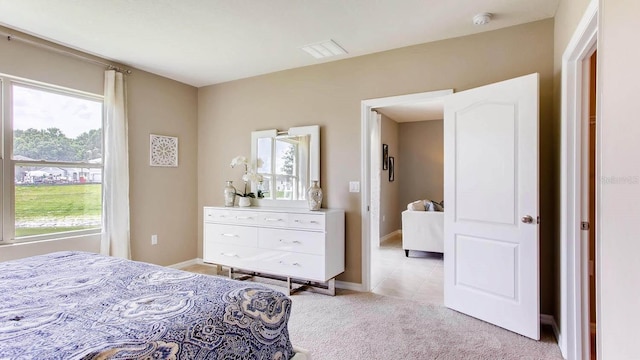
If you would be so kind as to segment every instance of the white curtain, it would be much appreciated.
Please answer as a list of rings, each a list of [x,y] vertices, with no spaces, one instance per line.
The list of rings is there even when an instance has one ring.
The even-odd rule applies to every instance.
[[[123,74],[112,70],[106,70],[105,75],[104,102],[104,151],[103,192],[103,205],[101,254],[115,256],[130,259],[129,183],[128,146],[126,105],[126,94]]]

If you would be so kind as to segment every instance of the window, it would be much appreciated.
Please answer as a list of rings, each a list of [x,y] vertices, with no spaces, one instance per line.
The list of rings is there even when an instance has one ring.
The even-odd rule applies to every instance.
[[[72,234],[99,233],[101,228],[102,206],[103,138],[103,100],[100,96],[28,82],[7,77],[0,77],[2,85],[2,103],[9,108],[3,110],[4,135],[3,178],[5,185],[2,193],[3,205],[3,238],[4,242],[55,238]]]
[[[288,200],[296,200],[304,198],[304,194],[300,192],[304,190],[304,186],[300,182],[300,166],[299,162],[300,154],[300,137],[280,136],[275,138],[259,138],[257,147],[258,149],[258,157],[261,161],[258,164],[257,172],[262,175],[264,179],[261,190],[265,191],[267,199]]]

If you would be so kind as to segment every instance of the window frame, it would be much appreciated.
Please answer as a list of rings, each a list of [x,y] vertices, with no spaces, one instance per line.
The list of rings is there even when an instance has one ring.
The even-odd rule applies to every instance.
[[[15,232],[15,167],[21,165],[51,167],[62,166],[67,167],[100,168],[104,177],[104,147],[105,143],[104,134],[105,121],[104,116],[104,96],[87,92],[54,85],[0,73],[0,120],[2,124],[0,138],[2,145],[0,152],[0,159],[3,163],[0,167],[0,180],[2,184],[0,197],[2,204],[0,208],[0,245],[59,239],[79,236],[100,234],[102,230],[102,224],[98,228],[56,232],[45,234],[25,236],[16,239]],[[13,155],[13,142],[14,138],[13,117],[13,85],[25,87],[60,95],[69,96],[92,101],[96,101],[102,104],[101,124],[102,134],[102,162],[98,164],[86,162],[75,162],[36,160],[32,161],[24,160],[14,160]],[[104,193],[104,185],[101,181],[101,198]],[[104,202],[101,209],[104,213]]]

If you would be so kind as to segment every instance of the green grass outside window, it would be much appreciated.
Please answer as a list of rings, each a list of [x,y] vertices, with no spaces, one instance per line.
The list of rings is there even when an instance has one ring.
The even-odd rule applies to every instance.
[[[17,185],[15,189],[15,216],[16,224],[22,224],[16,226],[16,237],[86,229],[100,227],[88,225],[50,227],[44,226],[33,227],[24,225],[24,223],[35,222],[62,221],[72,219],[100,219],[102,206],[101,184],[74,184],[72,185]]]

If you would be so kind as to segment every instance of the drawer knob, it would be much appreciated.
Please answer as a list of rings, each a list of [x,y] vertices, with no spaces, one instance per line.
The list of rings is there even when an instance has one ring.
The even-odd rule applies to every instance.
[[[279,262],[281,265],[290,266],[300,266],[300,264],[296,262],[289,264],[283,261],[279,261]]]
[[[230,253],[227,253],[221,252],[220,255],[228,257],[240,257],[236,254]]]
[[[239,220],[248,220],[252,219],[252,217],[246,216],[237,216],[236,219]]]
[[[224,233],[219,234],[222,236],[229,237],[239,237],[238,235],[234,234]]]
[[[283,239],[279,239],[279,242],[286,244],[301,244],[301,242],[297,240],[289,241],[287,241]]]
[[[266,218],[263,220],[270,222],[278,222],[283,221],[283,219],[277,218]]]
[[[294,220],[294,222],[299,223],[305,223],[307,222],[303,220],[299,220],[298,219]],[[315,220],[312,220],[307,223],[315,224],[319,224],[319,222]]]

